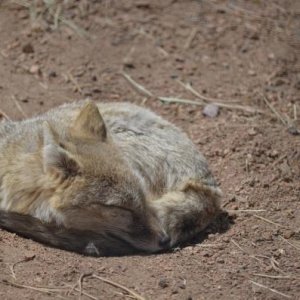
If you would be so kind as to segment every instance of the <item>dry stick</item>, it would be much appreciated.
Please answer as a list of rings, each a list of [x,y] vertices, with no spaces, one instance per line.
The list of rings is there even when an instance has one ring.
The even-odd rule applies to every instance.
[[[132,290],[120,284],[114,282],[110,280],[96,275],[92,275],[92,277],[100,280],[115,287],[117,287],[128,293],[134,297],[135,299],[140,300],[144,300],[146,299]]]
[[[282,296],[282,297],[286,298],[291,299],[292,297],[279,291],[275,289],[270,288],[266,286],[251,280],[248,281],[255,285],[259,287],[264,288],[272,292]]]
[[[8,58],[8,54],[4,52],[6,51],[5,50],[1,50],[0,53],[4,58]]]
[[[23,116],[23,117],[27,118],[28,116],[25,112],[22,107],[19,103],[15,96],[13,94],[11,97],[15,104],[17,108],[21,113]]]
[[[279,265],[279,264],[275,259],[274,257],[271,257],[270,260],[271,265],[274,270],[285,275],[286,275],[286,272],[285,272],[278,267]]]
[[[138,93],[144,96],[148,97],[150,98],[155,96],[148,90],[141,85],[134,81],[127,73],[123,72],[122,71],[122,75],[130,84]]]
[[[34,259],[35,257],[35,255],[34,255],[30,257],[25,257],[25,258],[21,260],[16,262],[10,266],[9,267],[12,274],[12,276],[16,281],[17,277],[16,279],[16,273],[15,275],[14,269],[16,265],[21,263],[30,261]]]
[[[1,115],[8,121],[12,121],[12,119],[2,110],[0,110],[0,117]]]
[[[256,273],[252,274],[252,275],[265,278],[278,279],[300,279],[300,277],[297,277],[288,275],[284,276],[286,275],[273,275],[263,274]]]
[[[248,112],[249,113],[254,113],[267,114],[263,111],[249,106],[238,105],[228,104],[220,102],[213,102],[220,107],[221,107],[229,109],[234,109]],[[190,104],[195,105],[202,106],[206,105],[205,103],[193,100],[185,99],[170,97],[157,97],[157,99],[163,102],[172,103]]]
[[[273,113],[283,124],[284,125],[286,126],[287,125],[284,119],[283,118],[276,110],[264,95],[262,95],[262,97],[264,101],[269,108]]]
[[[122,73],[123,77],[127,80],[134,89],[140,94],[149,98],[155,98],[163,102],[170,103],[175,103],[188,104],[202,106],[207,105],[203,102],[196,101],[194,100],[184,99],[173,97],[155,97],[155,95],[144,87],[132,79],[127,73],[123,72]],[[229,104],[220,102],[213,102],[217,105],[224,108],[240,110],[245,111],[251,113],[256,113],[267,114],[263,111],[249,106],[237,105]]]
[[[233,213],[237,212],[238,213],[240,212],[245,213],[243,212],[248,213],[260,212],[264,212],[267,210],[263,209],[252,210],[250,209],[243,209],[239,210],[225,210],[228,212]]]
[[[290,245],[294,248],[300,251],[300,247],[299,247],[288,241],[288,240],[281,236],[279,236],[281,239]]]
[[[193,28],[191,31],[190,35],[188,37],[184,46],[185,51],[186,50],[189,49],[193,41],[197,34],[198,30],[198,28]]]
[[[224,247],[224,244],[220,244],[222,243],[218,244],[199,244],[195,245],[195,247],[200,248],[212,248],[219,249]]]
[[[25,285],[20,284],[8,281],[9,280],[2,280],[3,283],[16,287],[28,289],[37,291],[49,294],[55,294],[54,289],[45,288],[41,288]],[[57,294],[56,293],[56,297],[63,299],[68,299],[62,296]],[[60,291],[63,289],[58,289],[55,291]]]
[[[272,163],[272,166],[275,166],[286,158],[287,158],[287,154],[285,154],[283,155],[276,160]]]
[[[54,18],[54,28],[56,29],[58,28],[59,18],[60,13],[61,15],[62,7],[60,3],[58,6],[57,4],[57,8],[53,18]]]
[[[193,88],[191,84],[189,83],[183,83],[182,81],[178,80],[176,80],[178,83],[188,91],[192,93],[195,96],[200,99],[204,101],[211,102],[212,102],[218,105],[220,102],[223,103],[223,101],[226,102],[241,102],[237,100],[231,101],[224,101],[226,100],[221,101],[218,99],[213,98],[205,96],[206,95],[201,94]]]
[[[297,119],[297,107],[295,103],[293,106],[294,120],[295,121],[297,121],[298,117]]]
[[[79,291],[79,299],[81,298],[82,292],[82,284],[83,280],[85,277],[89,277],[93,275],[92,273],[83,274],[85,273],[81,274],[79,280],[78,279]]]
[[[70,71],[68,73],[67,71],[67,76],[73,84],[75,87],[75,91],[77,90],[81,95],[82,93],[82,89],[78,82],[77,81],[73,76]]]
[[[91,295],[88,293],[84,291],[82,291],[82,294],[91,299],[95,300],[99,300],[100,299],[96,297],[92,295]],[[80,292],[80,290],[79,289],[75,287],[74,289],[72,286],[72,290],[74,290],[78,292]],[[70,285],[69,287],[71,287]]]
[[[259,259],[254,255],[251,254],[240,246],[234,239],[231,239],[231,242],[237,247],[244,253],[248,255],[250,255],[248,256],[256,260],[261,263],[263,263],[263,261]]]
[[[285,228],[285,226],[274,222],[270,220],[255,214],[253,216],[266,222],[280,227]]]

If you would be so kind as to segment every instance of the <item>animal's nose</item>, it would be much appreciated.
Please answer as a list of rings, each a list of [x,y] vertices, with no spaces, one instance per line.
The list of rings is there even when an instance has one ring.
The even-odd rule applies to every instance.
[[[164,236],[163,234],[159,240],[159,246],[165,249],[169,247],[170,245],[171,239],[168,235],[164,234]]]

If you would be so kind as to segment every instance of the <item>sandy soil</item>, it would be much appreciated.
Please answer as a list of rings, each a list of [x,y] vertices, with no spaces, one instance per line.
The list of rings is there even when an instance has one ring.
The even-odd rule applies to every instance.
[[[187,0],[90,1],[86,0],[60,2],[48,10],[38,1],[10,1],[2,0],[0,4],[0,105],[3,120],[7,117],[16,120],[35,115],[61,103],[88,97],[95,100],[108,101],[130,101],[150,108],[184,129],[205,155],[224,192],[223,207],[227,212],[205,232],[200,242],[160,255],[108,258],[90,258],[47,247],[0,230],[0,299],[80,299],[78,281],[83,274],[93,273],[124,286],[149,299],[300,299],[300,207],[299,203],[300,151],[299,129],[300,105],[300,2],[291,0],[280,1],[212,0],[191,1]],[[82,283],[82,299],[124,299],[129,297],[124,290],[87,276]],[[203,115],[203,101],[223,102],[232,108],[221,107],[218,117],[210,118]],[[125,72],[154,95],[149,97],[132,87],[120,72]],[[157,97],[168,97],[198,101],[199,105],[161,102]],[[192,85],[198,95],[194,94],[179,82]]]

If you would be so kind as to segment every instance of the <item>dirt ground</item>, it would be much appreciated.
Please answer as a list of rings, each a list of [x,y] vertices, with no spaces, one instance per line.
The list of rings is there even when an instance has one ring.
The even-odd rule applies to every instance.
[[[300,1],[290,0],[249,1],[243,0],[180,0],[94,1],[84,0],[55,2],[48,7],[40,1],[11,1],[1,0],[0,6],[0,108],[3,121],[7,118],[16,120],[35,115],[59,104],[85,98],[103,101],[130,101],[150,108],[184,129],[207,158],[224,194],[222,205],[226,212],[200,237],[201,241],[171,252],[157,255],[110,258],[91,258],[51,248],[0,230],[0,299],[124,299],[129,297],[125,291],[95,278],[87,277],[82,279],[82,296],[79,283],[84,274],[92,273],[127,287],[147,299],[300,299],[300,134]],[[218,116],[211,118],[203,115],[203,103],[220,102]],[[122,72],[152,93],[152,97],[128,81]],[[198,104],[178,103],[178,99],[193,100]],[[172,102],[160,101],[158,97],[166,97]]]

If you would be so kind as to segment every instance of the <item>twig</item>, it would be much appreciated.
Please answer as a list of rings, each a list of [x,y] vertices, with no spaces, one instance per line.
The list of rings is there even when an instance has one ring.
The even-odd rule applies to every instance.
[[[230,103],[236,102],[234,103],[241,102],[237,100],[231,101],[233,100],[228,101],[224,100],[222,101],[218,99],[213,98],[205,96],[206,95],[201,94],[193,88],[191,84],[189,83],[185,83],[180,80],[177,79],[176,81],[183,87],[188,91],[192,93],[193,95],[202,100],[208,102],[212,102],[216,104],[222,103],[225,102],[232,102]]]
[[[187,104],[203,106],[205,105],[205,103],[193,100],[177,98],[173,97],[158,97],[158,101],[159,100],[163,102],[170,103],[176,103]]]
[[[286,272],[285,272],[277,266],[279,266],[278,260],[277,262],[273,256],[270,258],[269,257],[271,265],[274,270],[282,274],[286,275]]]
[[[2,110],[0,110],[0,117],[1,115],[8,121],[12,121],[12,119]]]
[[[203,102],[196,101],[194,100],[177,98],[175,97],[155,97],[155,95],[144,87],[132,79],[127,73],[123,72],[122,71],[122,75],[138,93],[149,98],[155,98],[163,102],[170,103],[177,103],[195,105],[202,106],[207,105]],[[266,114],[266,112],[249,106],[238,105],[220,102],[213,102],[220,107],[226,108],[229,109],[234,109],[248,112],[249,113],[257,113]]]
[[[252,275],[265,278],[278,279],[300,279],[300,277],[296,277],[288,275],[273,275],[263,274],[256,273],[252,274]]]
[[[287,154],[285,154],[283,155],[273,162],[272,164],[273,168],[275,166],[282,161],[287,157]]]
[[[9,267],[12,274],[12,276],[16,281],[16,276],[14,270],[14,269],[16,265],[24,262],[28,262],[34,259],[35,257],[35,255],[31,256],[29,256],[24,258],[24,259],[21,260],[16,262]]]
[[[56,10],[53,19],[54,17],[54,28],[56,29],[58,28],[59,16],[62,10],[62,7],[60,3],[58,6],[57,4],[57,8]]]
[[[81,273],[79,280],[78,279],[79,291],[79,298],[80,300],[83,291],[82,290],[82,284],[83,280],[85,277],[89,277],[93,275],[92,273],[86,273],[88,274],[83,273],[82,275]],[[76,289],[76,286],[75,287]]]
[[[294,121],[297,121],[298,117],[297,119],[297,105],[295,104],[294,103],[293,107]]]
[[[135,299],[140,300],[145,300],[145,298],[138,294],[134,291],[122,285],[105,278],[96,275],[92,275],[92,277],[100,280],[115,287],[117,287],[128,293],[134,297]]]
[[[218,249],[224,247],[224,245],[222,244],[198,244],[194,246],[197,246],[195,247],[206,248],[216,248]]]
[[[253,216],[266,222],[277,226],[285,228],[283,227],[286,227],[282,225],[274,222],[270,220],[255,214]]]
[[[8,54],[4,52],[6,51],[4,50],[0,50],[0,54],[5,58],[8,58]]]
[[[246,157],[245,162],[245,168],[248,175],[250,171],[249,161],[248,157]]]
[[[283,237],[281,236],[278,237],[290,245],[294,248],[300,251],[300,247],[297,246],[292,243]]]
[[[81,297],[82,293],[82,281],[84,277],[87,277],[92,276],[93,273],[82,273],[79,278],[77,282],[76,282],[68,293],[68,295],[72,293],[75,289],[77,286],[78,284],[79,286],[79,298]]]
[[[79,292],[81,291],[77,288],[76,287],[77,283],[73,286],[69,285],[65,285],[70,288],[72,289],[68,292],[68,295],[72,293],[74,290],[78,292]],[[82,294],[86,296],[91,299],[95,300],[99,300],[100,299],[96,297],[92,295],[91,295],[88,293],[84,291],[82,291]]]
[[[122,75],[130,84],[138,93],[144,96],[148,97],[150,98],[155,96],[148,90],[141,85],[139,84],[130,77],[127,73],[123,72],[122,71]]]
[[[198,30],[198,28],[193,28],[191,31],[190,35],[188,37],[184,46],[185,51],[186,50],[189,49],[193,41],[197,34]]]
[[[277,290],[273,289],[261,284],[251,280],[248,281],[255,285],[259,287],[264,288],[272,292],[282,296],[282,297],[286,298],[291,299],[292,297]]]
[[[4,280],[1,281],[4,283],[15,287],[28,289],[38,291],[43,293],[52,294],[56,294],[56,297],[63,299],[68,299],[64,297],[55,293],[54,289],[48,288],[41,288],[32,286],[24,285],[12,282],[9,281],[4,279]],[[57,288],[56,292],[57,291],[63,290],[58,288]]]
[[[72,82],[75,87],[75,91],[74,89],[75,93],[77,90],[81,95],[82,93],[82,89],[81,87],[70,71],[68,73],[67,71],[67,76],[71,82]]]
[[[213,102],[220,107],[226,108],[228,109],[232,109],[244,111],[250,113],[254,113],[267,114],[263,111],[249,106],[238,105],[230,104],[219,102]],[[163,102],[172,103],[190,104],[195,105],[202,106],[206,105],[205,103],[193,100],[185,99],[170,97],[160,97],[156,98]]]
[[[237,213],[241,212],[242,213],[251,213],[260,212],[264,212],[267,210],[263,209],[256,209],[258,210],[245,209],[246,210],[243,209],[239,210],[225,210],[228,212],[233,213],[237,212]]]
[[[269,108],[273,113],[283,124],[284,125],[286,126],[287,125],[285,120],[283,118],[276,110],[264,95],[262,95],[262,97],[264,101]]]
[[[16,96],[12,95],[11,97],[15,104],[17,108],[21,113],[23,117],[27,118],[28,116],[23,109],[22,106],[21,106],[16,98]]]
[[[244,253],[248,255],[250,255],[248,256],[256,260],[261,263],[263,263],[263,261],[257,258],[255,255],[251,254],[240,246],[235,240],[231,239],[231,242],[237,247]]]

